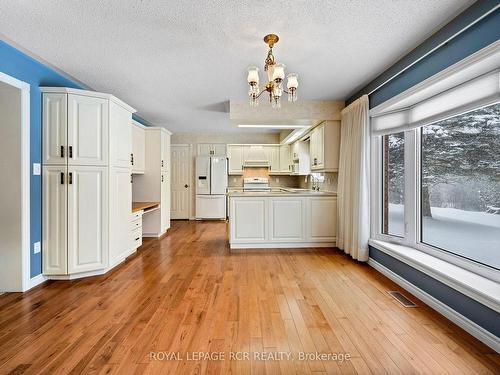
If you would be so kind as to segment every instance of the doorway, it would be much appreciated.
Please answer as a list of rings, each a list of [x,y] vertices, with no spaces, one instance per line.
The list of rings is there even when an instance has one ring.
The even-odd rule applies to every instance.
[[[30,238],[29,234],[30,214],[30,183],[29,122],[29,95],[30,85],[0,72],[0,175],[3,179],[1,187],[0,202],[0,261],[0,293],[7,292],[21,292],[30,288]]]
[[[192,198],[191,187],[191,168],[192,160],[191,145],[185,144],[172,144],[171,149],[171,219],[190,219],[190,207]]]

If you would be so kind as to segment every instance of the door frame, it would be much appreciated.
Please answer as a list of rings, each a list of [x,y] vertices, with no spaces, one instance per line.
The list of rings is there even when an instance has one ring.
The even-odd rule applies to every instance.
[[[192,188],[193,186],[193,144],[170,144],[170,161],[172,165],[172,149],[175,147],[187,147],[189,151],[188,160],[189,160],[188,165],[189,186],[188,189],[188,211],[187,220],[195,220],[192,212],[193,202],[194,197]],[[171,178],[173,173],[170,173]],[[171,192],[172,190],[172,184],[171,185]],[[176,219],[171,219],[172,220],[178,220]],[[185,220],[183,219],[177,219],[180,220]],[[172,166],[171,169],[172,171]]]
[[[31,251],[30,234],[30,176],[31,178],[30,168],[30,84],[26,82],[17,79],[0,71],[0,81],[21,90],[21,191],[22,200],[21,205],[21,249],[22,253],[21,260],[21,278],[22,292],[26,291],[35,285],[35,281],[31,279],[30,260]]]

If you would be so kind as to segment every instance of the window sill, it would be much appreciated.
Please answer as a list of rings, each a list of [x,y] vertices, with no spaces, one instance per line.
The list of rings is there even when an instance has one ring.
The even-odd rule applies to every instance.
[[[488,307],[500,313],[500,284],[494,281],[464,269],[416,249],[406,246],[391,243],[383,241],[370,239],[369,244],[379,250],[420,271]]]

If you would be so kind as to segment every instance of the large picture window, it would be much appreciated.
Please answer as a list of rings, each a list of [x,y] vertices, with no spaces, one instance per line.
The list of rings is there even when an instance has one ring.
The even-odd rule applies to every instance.
[[[500,104],[495,104],[422,127],[421,132],[421,184],[420,188],[421,216],[421,242],[496,268],[500,270]]]

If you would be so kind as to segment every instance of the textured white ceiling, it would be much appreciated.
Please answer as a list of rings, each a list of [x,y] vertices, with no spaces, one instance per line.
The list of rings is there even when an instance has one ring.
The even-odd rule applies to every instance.
[[[268,49],[261,39],[266,33],[275,32],[281,37],[275,48],[275,58],[300,76],[299,100],[342,100],[362,85],[368,82],[473,2],[469,0],[348,0],[343,1],[323,0],[294,1],[290,0],[217,1],[103,0],[70,1],[64,0],[2,0],[0,7],[0,33],[19,45],[96,90],[111,93],[138,109],[138,114],[154,124],[162,125],[174,131],[227,131],[231,129],[227,101],[246,99],[246,68],[250,65],[262,66]]]

